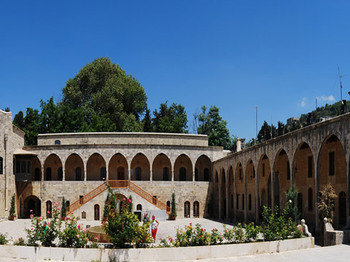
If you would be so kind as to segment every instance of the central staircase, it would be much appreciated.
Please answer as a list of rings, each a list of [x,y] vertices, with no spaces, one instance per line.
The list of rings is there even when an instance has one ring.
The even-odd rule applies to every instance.
[[[161,210],[166,210],[166,214],[170,214],[170,208],[163,202],[154,197],[150,194],[129,180],[108,180],[103,183],[67,207],[67,214],[73,212],[97,196],[104,192],[107,188],[107,184],[113,189],[121,188],[128,189],[139,195],[141,197]]]

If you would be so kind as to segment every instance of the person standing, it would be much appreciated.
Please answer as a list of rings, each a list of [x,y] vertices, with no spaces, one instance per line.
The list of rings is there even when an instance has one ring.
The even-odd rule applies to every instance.
[[[155,243],[157,231],[159,224],[158,220],[156,220],[154,214],[152,217],[151,230],[152,236],[154,240]]]

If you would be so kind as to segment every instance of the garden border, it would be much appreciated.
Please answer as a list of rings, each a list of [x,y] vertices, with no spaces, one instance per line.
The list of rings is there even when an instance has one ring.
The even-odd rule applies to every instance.
[[[231,257],[252,255],[268,253],[276,253],[294,250],[310,248],[314,247],[314,237],[303,237],[303,238],[264,242],[259,242],[222,245],[169,248],[141,248],[119,249],[109,249],[69,248],[16,246],[0,246],[0,253],[3,258],[16,259],[43,260],[76,261],[83,261],[90,262],[94,260],[99,261],[109,261],[114,258],[118,261],[172,261],[195,260],[213,258],[227,258]]]

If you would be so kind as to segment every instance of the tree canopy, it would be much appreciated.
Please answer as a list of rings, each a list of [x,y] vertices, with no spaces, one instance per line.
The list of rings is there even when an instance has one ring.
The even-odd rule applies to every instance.
[[[208,112],[206,106],[202,106],[202,111],[199,115],[198,119],[199,123],[197,130],[198,134],[204,134],[208,135],[208,141],[210,146],[222,146],[226,149],[232,150],[233,144],[232,140],[230,136],[230,133],[227,127],[227,123],[219,114],[219,108],[215,106],[211,106]]]
[[[159,111],[155,110],[153,111],[154,118],[152,119],[153,131],[157,132],[176,133],[187,133],[187,115],[184,106],[181,105],[174,102],[171,106],[167,106],[167,100],[165,103],[161,103],[160,108],[159,106]]]

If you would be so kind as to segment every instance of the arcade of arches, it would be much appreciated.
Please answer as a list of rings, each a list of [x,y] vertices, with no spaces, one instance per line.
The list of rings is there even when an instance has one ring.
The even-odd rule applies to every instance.
[[[272,158],[264,153],[255,159],[250,158],[242,162],[242,154],[237,154],[225,159],[216,161],[213,168],[215,174],[214,185],[214,191],[218,192],[216,199],[218,205],[215,214],[220,214],[220,218],[230,220],[260,222],[263,205],[273,207],[283,208],[286,202],[286,192],[292,185],[296,186],[298,192],[297,204],[301,215],[314,230],[317,225],[317,200],[318,192],[328,183],[332,184],[338,197],[335,202],[335,213],[334,226],[338,228],[345,226],[349,209],[348,197],[347,160],[343,144],[336,135],[329,135],[324,140],[318,152],[313,152],[309,144],[305,142],[300,142],[294,151],[289,154],[287,150],[281,148]]]

